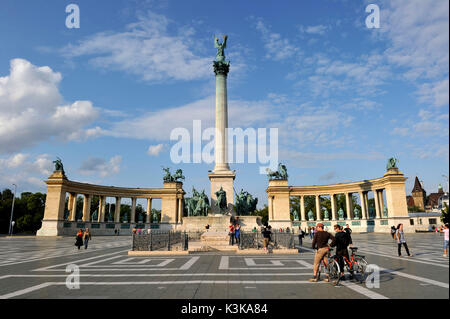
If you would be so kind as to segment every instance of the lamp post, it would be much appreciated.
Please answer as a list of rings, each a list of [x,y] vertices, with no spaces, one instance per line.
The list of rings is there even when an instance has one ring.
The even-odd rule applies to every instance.
[[[12,222],[13,216],[14,206],[16,191],[16,186],[17,188],[16,184],[11,184],[14,185],[14,192],[12,206],[10,219],[10,223],[9,236],[11,236],[12,235],[13,221]]]

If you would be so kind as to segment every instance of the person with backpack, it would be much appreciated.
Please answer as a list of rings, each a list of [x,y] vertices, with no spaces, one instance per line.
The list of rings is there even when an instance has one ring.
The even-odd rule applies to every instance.
[[[262,233],[264,240],[264,249],[266,253],[269,253],[268,247],[271,240],[271,227],[269,226],[263,229]]]
[[[403,245],[407,253],[408,257],[412,257],[412,254],[410,254],[406,241],[403,230],[403,224],[399,224],[397,227],[396,234],[395,232],[394,238],[397,242],[398,246],[398,256],[401,257],[401,246]]]
[[[344,265],[345,267],[344,261],[344,257],[348,259],[346,260],[350,260],[350,259],[347,248],[349,244],[349,236],[347,232],[343,230],[342,226],[336,224],[335,226],[334,224],[335,238],[336,254],[339,258],[338,261],[341,272],[340,275],[340,280],[345,280]],[[353,277],[353,273],[351,271],[351,277]]]
[[[391,228],[391,235],[394,240],[394,236],[396,232],[396,227],[393,225]]]
[[[348,237],[348,246],[353,246],[352,237],[351,238],[352,231],[350,227],[349,228],[349,224],[346,224],[346,228],[343,230],[347,233]]]

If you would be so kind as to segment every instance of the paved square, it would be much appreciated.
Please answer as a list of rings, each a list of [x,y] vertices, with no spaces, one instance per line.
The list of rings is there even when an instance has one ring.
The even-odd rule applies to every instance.
[[[368,262],[380,268],[380,288],[372,288],[354,281],[346,280],[338,288],[324,282],[310,283],[314,254],[309,240],[304,240],[304,246],[297,255],[243,255],[202,253],[180,256],[131,257],[127,255],[131,243],[129,237],[95,237],[87,250],[75,248],[73,238],[0,238],[0,298],[58,298],[62,299],[79,298],[93,298],[204,299],[268,299],[335,298],[354,299],[449,298],[449,259],[442,256],[443,237],[438,234],[407,234],[407,242],[414,257],[397,257],[397,245],[388,234],[353,234],[353,243],[359,248],[358,253],[365,255]],[[72,264],[79,266],[80,289],[70,289],[65,285],[69,274],[65,269]]]

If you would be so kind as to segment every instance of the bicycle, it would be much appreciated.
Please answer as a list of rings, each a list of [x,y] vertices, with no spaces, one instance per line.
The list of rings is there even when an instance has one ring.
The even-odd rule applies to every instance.
[[[334,285],[337,285],[339,281],[340,273],[340,268],[337,259],[337,255],[331,256],[331,252],[334,250],[330,246],[327,256],[323,258],[321,260],[317,276],[318,279],[320,279],[320,274],[325,272],[328,276],[329,282],[330,282]],[[328,263],[325,262],[325,259],[327,259]]]
[[[366,269],[368,264],[366,260],[365,261],[365,256],[360,255],[356,255],[356,253],[358,249],[357,247],[349,247],[351,251],[350,261],[344,256],[343,256],[347,269],[351,274],[355,273],[359,274],[360,279],[360,283],[364,282],[366,278]]]

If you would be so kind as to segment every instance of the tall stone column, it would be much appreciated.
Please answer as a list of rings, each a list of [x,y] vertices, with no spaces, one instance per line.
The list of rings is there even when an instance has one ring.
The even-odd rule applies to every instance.
[[[300,196],[300,207],[301,219],[302,221],[306,221],[307,220],[306,218],[304,202],[304,195]]]
[[[345,193],[346,205],[346,207],[347,219],[351,219],[352,214],[351,209],[351,205],[349,195],[350,195],[349,193]]]
[[[224,42],[225,43],[219,44],[216,38],[216,46],[221,50],[218,54],[217,59],[214,63],[214,71],[216,79],[216,106],[215,117],[216,121],[215,140],[215,166],[213,171],[208,175],[211,183],[211,205],[212,211],[215,215],[220,211],[216,204],[217,199],[216,192],[222,188],[226,192],[227,206],[227,213],[235,214],[231,208],[234,203],[234,185],[235,173],[231,171],[228,162],[227,149],[228,143],[227,139],[228,117],[227,94],[227,75],[229,71],[229,62],[225,62],[224,49],[226,46],[226,36]]]
[[[92,196],[88,194],[84,194],[83,209],[83,221],[85,221],[89,222],[90,220],[90,214],[91,200]]]
[[[178,210],[177,223],[181,223],[182,219],[183,211],[183,206],[182,199],[180,198],[178,198]]]
[[[115,211],[114,214],[114,220],[116,223],[120,222],[120,211],[121,201],[121,197],[116,197]]]
[[[317,221],[321,221],[322,220],[321,213],[320,196],[318,195],[315,196],[316,212],[316,219]]]
[[[104,196],[99,196],[99,210],[98,208],[99,214],[99,222],[104,222],[105,218],[105,207],[106,197]]]
[[[331,205],[332,215],[332,220],[337,220],[337,216],[336,203],[336,195],[334,194],[330,194]]]
[[[374,198],[376,214],[376,218],[381,218],[381,215],[379,201],[379,197],[378,190],[374,190],[373,193],[374,191]]]
[[[152,202],[152,198],[148,198],[147,201],[147,208],[146,219],[146,223],[150,223],[151,221],[151,216]]]
[[[76,210],[77,194],[75,193],[70,193],[72,196],[71,200],[69,200],[70,211],[71,211],[69,220],[72,221],[76,221]]]
[[[367,219],[367,208],[365,198],[365,192],[359,192],[361,207],[362,220],[363,219]]]
[[[381,215],[382,215],[384,207],[383,192],[384,190],[382,189],[380,190],[379,191],[379,195],[380,211]]]

